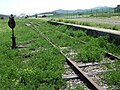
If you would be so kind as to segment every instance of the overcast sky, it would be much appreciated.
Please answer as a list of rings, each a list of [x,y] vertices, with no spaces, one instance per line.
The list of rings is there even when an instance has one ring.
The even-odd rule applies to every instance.
[[[22,13],[31,14],[40,13],[44,12],[53,11],[57,9],[71,10],[82,9],[87,9],[99,6],[105,6],[116,7],[119,3],[120,5],[120,0],[0,0],[0,14],[5,14],[9,15],[12,14],[16,14],[18,15]]]

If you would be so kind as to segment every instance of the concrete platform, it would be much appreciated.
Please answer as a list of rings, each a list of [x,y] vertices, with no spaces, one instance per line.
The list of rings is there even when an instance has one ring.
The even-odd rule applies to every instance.
[[[102,36],[107,36],[112,40],[113,40],[118,44],[120,44],[120,31],[108,29],[101,28],[95,27],[86,26],[73,24],[69,23],[60,22],[52,21],[47,21],[52,24],[56,25],[60,24],[58,25],[64,25],[74,28],[74,30],[80,30],[87,31],[85,32],[89,35],[95,36],[93,37]]]

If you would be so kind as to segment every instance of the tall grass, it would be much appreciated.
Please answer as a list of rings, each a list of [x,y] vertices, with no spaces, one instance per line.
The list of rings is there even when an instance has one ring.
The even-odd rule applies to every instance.
[[[28,48],[19,48],[12,50],[11,47],[12,42],[11,41],[11,30],[7,25],[7,21],[0,21],[0,25],[1,23],[2,27],[0,27],[0,39],[1,37],[0,46],[0,73],[0,84],[1,90],[37,90],[35,89],[44,90],[42,89],[47,90],[60,89],[64,87],[65,87],[65,83],[62,79],[62,76],[61,76],[64,70],[63,65],[63,64],[65,60],[63,56],[54,48],[43,38],[30,27],[28,27],[24,24],[29,22],[29,20],[22,20],[17,19],[16,22],[15,33],[17,45],[24,45]],[[32,19],[31,22],[34,22]]]

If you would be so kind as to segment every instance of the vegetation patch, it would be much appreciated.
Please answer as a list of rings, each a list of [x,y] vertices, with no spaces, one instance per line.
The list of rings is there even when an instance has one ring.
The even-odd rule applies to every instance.
[[[7,22],[6,20],[0,21],[0,23],[7,27],[0,27],[0,30],[6,30],[6,32],[0,32],[0,39],[1,37],[0,46],[0,52],[1,50],[0,59],[1,57],[0,64],[0,85],[1,89],[20,89],[31,90],[35,89],[46,90],[56,90],[63,89],[67,86],[66,85],[65,81],[62,79],[62,75],[64,71],[64,66],[65,58],[61,55],[59,51],[57,50],[44,39],[41,35],[42,34],[43,34],[53,43],[57,46],[61,48],[62,47],[67,47],[67,49],[62,49],[65,53],[66,54],[71,51],[74,51],[76,61],[87,62],[100,62],[104,57],[104,52],[107,51],[114,54],[119,55],[120,55],[119,48],[120,50],[120,46],[113,43],[109,41],[107,37],[102,37],[94,38],[90,36],[87,35],[86,32],[79,30],[76,31],[63,25],[57,25],[59,26],[52,25],[45,21],[40,20],[28,19],[17,19],[16,21],[16,25],[15,32],[17,44],[18,45],[22,43],[28,46],[27,47],[27,48],[16,49],[12,50],[11,47],[11,36],[12,32],[11,31],[7,26]],[[111,85],[112,83],[107,81],[112,79],[114,75],[111,71],[110,73],[106,74],[104,79]],[[115,80],[119,79],[119,74],[120,73],[116,72],[116,76]],[[25,23],[28,23],[31,22],[31,26],[26,26]],[[112,82],[116,82],[112,84],[118,84],[119,86],[119,82],[114,81]],[[119,64],[115,63],[115,67],[119,67]],[[107,75],[111,75],[108,79]],[[78,90],[82,87],[77,87]],[[80,42],[82,41],[86,42],[84,43]]]
[[[35,89],[46,90],[61,89],[65,87],[65,82],[66,81],[62,80],[62,74],[64,70],[64,64],[65,58],[53,47],[43,38],[37,33],[29,27],[24,25],[25,22],[29,22],[29,20],[24,20],[26,19],[20,20],[22,19],[17,19],[16,22],[15,34],[17,43],[17,45],[22,43],[28,46],[26,47],[28,48],[21,48],[12,50],[11,47],[12,42],[11,41],[11,31],[7,26],[7,21],[5,20],[0,22],[0,23],[5,26],[3,28],[2,26],[0,30],[5,30],[8,32],[1,32],[0,39],[1,37],[0,46],[1,44],[0,51],[1,51],[0,58],[1,58],[0,63],[0,86],[2,90],[8,89],[12,90],[16,89],[31,90]],[[37,50],[37,52],[32,52],[33,50]]]

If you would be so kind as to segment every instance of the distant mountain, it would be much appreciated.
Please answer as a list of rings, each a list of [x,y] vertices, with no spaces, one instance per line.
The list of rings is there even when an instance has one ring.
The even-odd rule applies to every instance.
[[[104,6],[97,6],[99,7],[95,7],[90,9],[83,9],[71,10],[66,10],[60,9],[53,11],[53,12],[57,14],[61,14],[74,13],[78,13],[82,12],[91,11],[92,10],[93,11],[98,10],[102,10],[103,9],[105,11],[109,9],[109,8],[113,8],[112,7]]]
[[[59,9],[52,12],[56,13],[61,14],[73,13],[82,12],[83,10],[82,9],[72,10],[65,10]]]
[[[99,7],[90,8],[93,9],[108,9],[113,7],[103,6],[97,6]]]
[[[114,7],[102,6],[98,6],[90,9],[105,9],[112,8]]]

